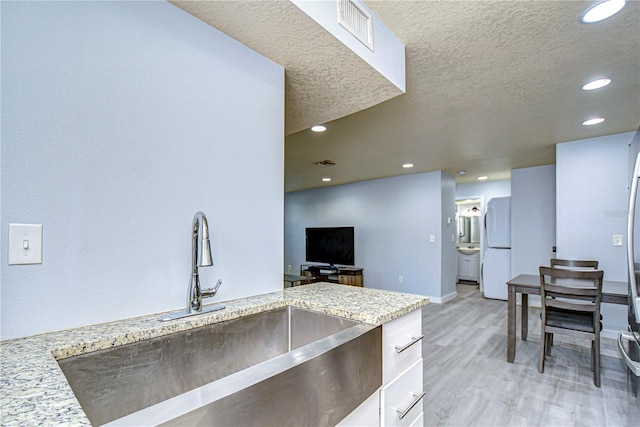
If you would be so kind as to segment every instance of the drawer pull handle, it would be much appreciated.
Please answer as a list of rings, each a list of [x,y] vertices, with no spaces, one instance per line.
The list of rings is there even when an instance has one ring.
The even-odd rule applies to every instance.
[[[402,352],[411,346],[418,342],[424,338],[424,335],[420,335],[422,336],[416,337],[412,336],[412,341],[407,344],[403,346],[395,346],[397,353],[401,353]]]
[[[403,411],[403,410],[395,408],[398,413],[399,419],[402,419],[401,420],[412,410],[414,406],[416,406],[425,395],[425,394],[424,390],[423,392],[419,394],[415,393],[411,393],[415,398],[415,399],[407,409]]]

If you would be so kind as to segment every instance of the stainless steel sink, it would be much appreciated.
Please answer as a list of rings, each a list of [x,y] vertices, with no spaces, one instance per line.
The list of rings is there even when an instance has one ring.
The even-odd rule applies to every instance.
[[[293,307],[279,309],[161,337],[61,360],[59,364],[87,416],[92,424],[135,425],[333,425],[354,409],[381,385],[381,328]]]

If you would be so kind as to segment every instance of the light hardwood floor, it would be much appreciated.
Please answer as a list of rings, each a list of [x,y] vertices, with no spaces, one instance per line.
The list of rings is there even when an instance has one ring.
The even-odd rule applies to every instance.
[[[551,356],[547,357],[543,375],[538,372],[540,333],[539,309],[531,308],[529,312],[529,332],[527,341],[522,341],[518,332],[516,357],[513,365],[506,361],[506,331],[507,301],[485,299],[476,286],[459,284],[457,298],[445,304],[430,304],[423,309],[423,352],[425,361],[424,380],[426,394],[424,402],[425,426],[640,426],[640,399],[632,395],[624,366],[616,354],[615,340],[604,339],[601,348],[601,388],[594,387],[590,361],[589,343],[585,341],[570,341],[556,334]]]

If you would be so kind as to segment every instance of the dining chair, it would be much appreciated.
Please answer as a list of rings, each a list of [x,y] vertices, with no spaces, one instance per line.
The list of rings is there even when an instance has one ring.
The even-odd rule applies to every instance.
[[[596,387],[600,387],[600,332],[602,328],[600,313],[600,309],[602,294],[603,270],[576,270],[545,267],[539,267],[542,312],[541,317],[541,348],[539,368],[540,373],[544,372],[545,355],[549,355],[553,334],[561,334],[591,340],[591,368],[594,373],[594,383]]]
[[[550,266],[553,268],[561,268],[584,269],[591,269],[598,270],[598,261],[594,260],[580,260],[562,259],[552,258],[550,261]]]
[[[589,269],[598,270],[598,260],[585,260],[563,259],[552,258],[550,261],[550,266],[553,268],[564,268],[575,269],[580,270]],[[553,336],[552,334],[548,345],[551,346],[553,343]],[[600,320],[602,320],[602,316],[600,316]]]

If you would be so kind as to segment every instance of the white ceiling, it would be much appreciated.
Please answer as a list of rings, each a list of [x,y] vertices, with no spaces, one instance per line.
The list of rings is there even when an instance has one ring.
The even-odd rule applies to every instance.
[[[555,163],[555,143],[636,130],[640,124],[640,9],[638,1],[628,1],[623,11],[603,22],[587,25],[578,22],[579,15],[594,1],[386,1],[365,2],[391,31],[406,45],[406,94],[398,96],[397,90],[287,1],[178,1],[172,2],[285,67],[286,85],[285,191],[291,191],[411,173],[442,170],[454,175],[461,169],[468,171],[465,177],[457,176],[457,182],[475,182],[477,175],[488,175],[492,179],[506,179],[512,169]],[[610,77],[611,85],[588,93],[579,88],[594,77]],[[605,123],[589,127],[580,125],[584,120],[597,116],[606,117]],[[326,123],[329,130],[319,135],[305,129],[316,123]],[[337,166],[319,167],[312,163],[327,159],[335,161]],[[402,169],[402,163],[415,163],[413,169]],[[328,185],[320,180],[327,175],[333,179]]]

